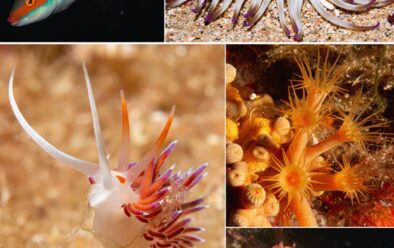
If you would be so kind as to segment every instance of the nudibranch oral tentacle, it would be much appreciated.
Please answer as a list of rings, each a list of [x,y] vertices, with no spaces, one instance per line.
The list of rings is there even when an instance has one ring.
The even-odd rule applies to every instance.
[[[74,157],[59,150],[48,142],[37,133],[28,123],[22,114],[15,100],[13,92],[13,84],[15,69],[13,69],[10,76],[9,85],[9,94],[10,104],[15,115],[15,116],[22,127],[31,138],[46,152],[57,160],[72,167],[74,169],[88,176],[92,176],[96,174],[98,170],[98,165],[95,163],[82,160]]]
[[[75,0],[32,0],[34,1],[28,0],[16,0],[13,8],[7,20],[14,26],[22,26],[26,25],[43,20],[54,14],[62,11],[69,7]]]
[[[205,170],[208,164],[201,165],[197,169],[174,173],[174,165],[162,173],[162,167],[178,141],[173,141],[160,153],[161,148],[168,133],[174,117],[175,109],[174,106],[160,135],[151,150],[138,162],[127,163],[128,159],[130,143],[130,134],[127,105],[124,94],[121,90],[122,139],[117,168],[111,171],[105,150],[97,111],[90,79],[85,65],[83,65],[84,73],[92,116],[98,154],[98,164],[78,159],[59,150],[45,140],[31,127],[23,116],[18,107],[13,92],[13,84],[15,69],[12,70],[9,82],[9,97],[11,106],[16,118],[24,130],[39,146],[53,157],[87,176],[91,187],[89,195],[89,206],[94,209],[93,230],[97,237],[106,248],[115,247],[127,247],[131,245],[138,247],[189,247],[204,240],[193,234],[205,229],[191,225],[193,218],[188,216],[207,207],[202,205],[203,198],[189,201],[189,193],[196,184],[206,176]]]

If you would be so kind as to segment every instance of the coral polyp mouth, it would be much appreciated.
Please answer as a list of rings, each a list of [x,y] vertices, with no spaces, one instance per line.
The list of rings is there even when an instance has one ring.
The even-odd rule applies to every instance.
[[[275,164],[271,167],[278,172],[276,175],[263,179],[269,184],[268,189],[270,189],[273,193],[278,195],[279,199],[287,198],[289,204],[294,200],[301,200],[304,198],[309,199],[311,195],[312,191],[311,185],[312,183],[312,177],[313,173],[309,172],[306,167],[303,160],[298,164],[291,164],[287,157],[285,153],[283,153],[283,162],[282,162],[276,158],[273,158]]]
[[[293,122],[293,126],[300,129],[310,129],[310,127],[315,127],[319,122],[319,118],[316,118],[316,113],[313,113],[313,111],[306,109],[301,109],[304,111],[293,112],[292,116]]]
[[[294,168],[287,168],[288,171],[284,170],[285,171],[281,172],[280,181],[282,185],[286,185],[288,189],[287,191],[289,192],[293,192],[297,190],[298,189],[304,189],[306,184],[307,183],[305,183],[307,179],[305,173],[298,168],[292,167]]]

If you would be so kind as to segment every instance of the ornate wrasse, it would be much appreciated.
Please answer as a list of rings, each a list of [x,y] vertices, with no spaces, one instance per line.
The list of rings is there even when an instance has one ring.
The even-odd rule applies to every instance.
[[[51,15],[59,12],[64,10],[76,0],[16,0],[12,10],[7,20],[14,26],[22,26],[37,22],[47,18]]]

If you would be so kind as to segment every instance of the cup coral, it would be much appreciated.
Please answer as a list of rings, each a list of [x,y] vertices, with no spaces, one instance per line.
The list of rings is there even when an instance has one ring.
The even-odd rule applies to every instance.
[[[167,247],[189,247],[204,240],[193,234],[204,229],[192,225],[192,219],[190,215],[207,207],[202,205],[203,198],[188,200],[190,192],[195,185],[206,175],[205,171],[207,164],[202,165],[195,169],[174,173],[174,165],[167,170],[163,170],[164,164],[177,142],[173,142],[161,152],[160,151],[171,126],[174,117],[175,107],[173,107],[169,117],[159,137],[149,152],[138,162],[129,162],[128,158],[130,146],[130,137],[127,104],[123,92],[121,92],[122,131],[121,148],[116,169],[111,170],[105,150],[97,110],[89,77],[85,65],[84,72],[92,115],[98,153],[99,164],[78,159],[57,149],[40,136],[28,123],[17,106],[13,92],[14,70],[12,71],[9,83],[9,98],[11,106],[17,120],[29,136],[44,150],[56,159],[68,165],[72,168],[86,175],[91,188],[88,198],[90,207],[94,210],[94,217],[92,231],[105,247]]]
[[[340,98],[346,91],[338,85],[344,72],[344,66],[338,66],[336,61],[332,66],[328,64],[328,53],[322,63],[319,54],[315,70],[304,55],[295,58],[300,71],[299,79],[292,81],[288,91],[288,101],[285,107],[279,107],[266,103],[251,105],[250,102],[263,97],[253,93],[256,97],[252,100],[243,98],[242,102],[247,106],[252,106],[244,117],[231,119],[239,128],[239,137],[230,141],[241,146],[244,152],[243,160],[236,162],[246,164],[241,170],[231,164],[227,171],[229,175],[237,174],[239,180],[234,184],[234,175],[227,178],[233,195],[240,195],[239,199],[234,201],[230,215],[230,225],[249,226],[291,225],[294,215],[299,226],[317,226],[319,223],[311,203],[314,198],[330,191],[342,192],[354,204],[361,201],[360,196],[365,196],[369,190],[366,183],[369,177],[362,172],[362,162],[355,163],[345,155],[336,157],[334,161],[326,158],[327,153],[338,147],[350,144],[362,151],[368,151],[368,143],[382,144],[394,134],[382,131],[390,123],[377,118],[382,111],[367,114],[371,103],[362,101],[362,89],[355,94],[351,108],[347,111],[337,108],[333,102],[334,97]],[[227,100],[234,102],[234,95],[243,95],[243,91],[249,91],[243,86],[231,83],[226,87],[231,87],[233,92]],[[265,108],[273,109],[277,113],[273,115],[261,110]],[[324,126],[330,131],[323,135],[319,134]],[[233,149],[228,149],[226,153],[234,153]],[[228,158],[233,154],[227,154]]]

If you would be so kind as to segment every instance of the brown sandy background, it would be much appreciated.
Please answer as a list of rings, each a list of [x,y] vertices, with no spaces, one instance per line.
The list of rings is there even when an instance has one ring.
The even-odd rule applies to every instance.
[[[176,117],[167,142],[177,139],[179,144],[167,162],[168,166],[175,163],[180,171],[209,161],[208,176],[196,187],[192,196],[207,195],[206,201],[211,207],[197,215],[196,224],[208,229],[201,236],[208,241],[199,247],[223,247],[224,241],[224,178],[224,95],[224,46],[91,46],[79,45],[75,46],[0,46],[0,164],[0,247],[101,247],[89,232],[79,230],[71,237],[65,238],[81,225],[83,213],[87,208],[88,181],[84,176],[59,163],[40,149],[24,132],[12,114],[8,101],[7,84],[12,65],[17,64],[14,93],[21,110],[30,124],[51,143],[65,152],[86,160],[97,161],[97,156],[89,106],[81,66],[83,59],[87,62],[101,122],[107,152],[111,154],[110,164],[115,165],[120,142],[120,110],[119,89],[124,89],[129,107],[132,133],[131,161],[138,160],[158,136],[173,104],[177,105]]]
[[[166,19],[165,23],[166,29],[165,40],[168,42],[272,42],[293,42],[292,38],[287,38],[279,24],[276,1],[271,2],[265,14],[251,30],[242,27],[243,23],[243,17],[241,16],[234,30],[231,21],[233,6],[219,19],[208,25],[204,24],[203,16],[198,18],[195,22],[195,15],[190,9],[198,2],[194,0],[178,8],[166,10]],[[362,32],[354,31],[338,27],[328,22],[320,16],[308,1],[304,1],[302,12],[302,21],[304,24],[304,42],[376,42],[387,42],[394,41],[394,26],[387,21],[387,16],[393,13],[393,5],[382,8],[372,9],[366,12],[357,13],[343,12],[339,8],[331,13],[345,20],[351,21],[359,25],[372,25],[380,21],[380,27],[374,30],[366,32]],[[249,0],[242,9],[242,15],[246,13],[251,1]],[[291,28],[288,16],[286,12],[288,27]]]

